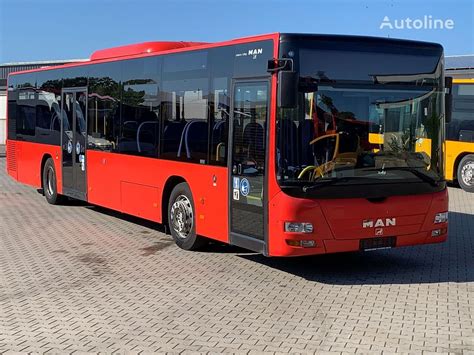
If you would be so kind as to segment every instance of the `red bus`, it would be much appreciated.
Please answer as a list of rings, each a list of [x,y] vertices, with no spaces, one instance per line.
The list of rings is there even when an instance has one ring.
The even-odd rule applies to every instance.
[[[243,247],[270,256],[294,256],[385,248],[441,242],[447,238],[448,198],[443,168],[443,154],[445,115],[445,86],[443,70],[443,49],[439,44],[371,37],[275,33],[218,43],[153,42],[96,51],[87,62],[14,73],[8,78],[8,118],[7,171],[15,180],[42,189],[48,202],[56,205],[69,197],[167,225],[176,243],[186,251],[201,247],[210,239]]]

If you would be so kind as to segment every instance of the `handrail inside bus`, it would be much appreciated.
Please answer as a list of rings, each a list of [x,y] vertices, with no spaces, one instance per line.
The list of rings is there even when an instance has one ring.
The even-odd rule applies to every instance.
[[[139,140],[140,135],[140,131],[143,126],[143,125],[148,124],[158,124],[158,122],[156,121],[143,121],[139,126],[137,130],[137,137],[136,135],[137,146],[138,152],[141,152],[140,139]]]

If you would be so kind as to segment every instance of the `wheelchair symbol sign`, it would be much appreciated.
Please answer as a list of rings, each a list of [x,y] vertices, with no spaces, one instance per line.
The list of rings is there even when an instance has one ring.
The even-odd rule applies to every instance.
[[[249,181],[245,178],[243,178],[240,183],[240,191],[243,196],[247,196],[249,194],[250,190],[250,185]]]

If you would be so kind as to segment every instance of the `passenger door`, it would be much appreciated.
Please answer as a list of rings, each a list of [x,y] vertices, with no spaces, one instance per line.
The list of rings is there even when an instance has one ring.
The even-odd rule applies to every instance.
[[[266,148],[269,83],[267,79],[251,81],[234,81],[232,89],[232,98],[230,132],[229,166],[230,174],[229,188],[230,210],[230,243],[237,245],[259,252],[266,253],[265,245],[266,221],[265,187],[266,167]]]
[[[70,89],[63,89],[62,94],[62,100],[61,117],[62,121],[61,130],[62,160],[62,171],[63,193],[68,196],[79,199],[86,200],[86,164],[85,160],[87,111],[87,88],[72,88]]]

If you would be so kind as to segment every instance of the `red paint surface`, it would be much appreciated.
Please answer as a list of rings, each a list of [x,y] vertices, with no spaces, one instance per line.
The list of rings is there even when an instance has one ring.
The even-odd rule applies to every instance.
[[[375,237],[375,228],[362,228],[363,219],[394,217],[397,221],[397,226],[383,227],[383,236],[397,236],[397,246],[403,246],[446,241],[446,235],[439,237],[431,237],[431,231],[435,229],[447,228],[447,223],[434,225],[434,220],[436,213],[448,211],[448,197],[447,190],[444,191],[432,194],[388,197],[384,202],[372,203],[364,199],[313,200],[294,198],[280,192],[270,202],[270,236],[269,251],[271,256],[291,256],[359,250],[359,240],[363,238],[370,238]],[[313,223],[314,229],[313,233],[308,234],[292,233],[284,233],[284,221],[296,221]],[[315,240],[317,248],[301,248],[287,246],[286,239],[295,240]]]
[[[163,189],[168,179],[173,176],[179,176],[184,178],[192,191],[195,208],[196,223],[197,233],[219,241],[228,241],[228,177],[227,168],[148,158],[96,151],[87,151],[87,170],[88,202],[156,221],[161,223]],[[214,187],[213,181],[214,175],[217,181]]]
[[[432,229],[445,228],[447,224],[433,225],[435,214],[448,210],[448,196],[446,191],[433,194],[388,197],[384,202],[374,203],[361,199],[316,200],[293,198],[280,191],[269,201],[269,256],[294,256],[359,250],[359,238],[374,237],[374,228],[362,229],[362,220],[371,218],[392,217],[397,218],[397,226],[384,228],[384,236],[397,236],[397,246],[444,242],[447,236],[432,238],[431,233]],[[167,180],[173,176],[182,176],[190,186],[195,204],[197,233],[224,242],[228,242],[228,168],[194,164],[132,156],[96,151],[87,151],[87,168],[88,202],[161,223],[162,212],[161,207],[163,188]],[[20,141],[8,141],[7,145],[16,144],[17,166],[15,173],[8,171],[11,176],[21,182],[39,188],[41,184],[41,162],[45,154],[51,155],[55,163],[59,191],[62,185],[60,159],[60,147]],[[285,221],[303,221],[313,223],[314,232],[310,234],[284,233],[283,228]],[[317,248],[301,248],[287,246],[286,239],[315,239]],[[212,183],[215,175],[217,184]]]
[[[10,169],[10,164],[7,165],[7,170],[10,176],[22,183],[30,185],[37,188],[41,188],[42,171],[41,168],[42,159],[47,155],[53,158],[56,172],[58,192],[62,194],[62,181],[61,158],[61,147],[57,146],[21,141],[15,141],[7,140],[7,154],[12,149],[8,146],[12,144],[15,146],[15,150],[16,170]],[[13,157],[7,157],[7,162]]]
[[[146,42],[122,46],[99,50],[95,51],[90,58],[91,61],[95,61],[105,59],[125,57],[127,56],[145,54],[153,53],[156,54],[159,52],[175,49],[183,48],[187,48],[195,46],[203,45],[209,43],[201,42],[177,42],[163,41],[161,42]]]

